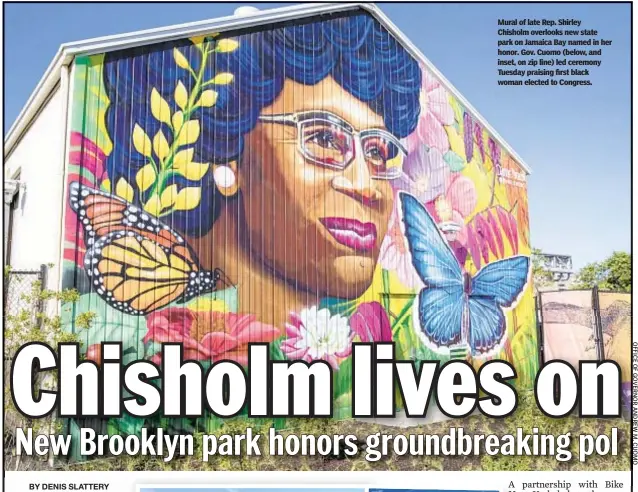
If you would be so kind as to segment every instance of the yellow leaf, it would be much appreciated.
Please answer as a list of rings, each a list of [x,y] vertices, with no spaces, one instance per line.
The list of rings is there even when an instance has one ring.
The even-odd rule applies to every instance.
[[[184,110],[187,104],[188,100],[188,91],[180,79],[177,84],[174,94],[175,101],[178,106],[183,110]]]
[[[149,198],[149,199],[143,207],[145,211],[154,216],[159,216],[163,208],[159,196],[155,194]]]
[[[194,36],[189,38],[192,43],[196,45],[203,43],[204,39],[205,39],[206,35],[197,35],[199,36]]]
[[[161,129],[156,133],[156,134],[153,140],[153,149],[155,153],[162,161],[166,158],[170,151],[170,147],[168,142]]]
[[[174,170],[189,180],[196,181],[201,180],[208,170],[210,164],[204,163],[190,162],[190,163],[177,166],[178,165],[174,165]]]
[[[132,136],[135,149],[141,154],[146,157],[150,157],[152,152],[152,148],[150,139],[141,127],[137,124],[135,124]]]
[[[176,64],[181,68],[186,69],[190,69],[190,65],[186,57],[176,48],[174,48],[173,53]]]
[[[139,190],[142,192],[146,191],[146,190],[155,183],[156,173],[153,165],[149,163],[143,167],[137,172],[136,177],[136,182]]]
[[[190,148],[177,152],[173,160],[173,165],[175,168],[189,164],[193,160],[194,148]]]
[[[200,97],[198,104],[203,107],[210,107],[214,106],[218,97],[218,93],[214,90],[208,89],[203,92]]]
[[[225,72],[217,74],[213,79],[212,82],[215,84],[220,85],[224,85],[228,84],[232,82],[234,78],[233,74],[226,72]]]
[[[177,190],[177,185],[173,184],[168,187],[162,192],[160,200],[163,208],[172,206],[175,202],[177,195],[178,197]]]
[[[153,116],[159,121],[171,125],[171,117],[169,105],[163,97],[159,93],[154,87],[151,94],[151,111]]]
[[[451,150],[457,154],[461,156],[465,156],[465,147],[464,140],[459,134],[453,126],[444,126],[444,130],[446,131]]]
[[[117,183],[116,188],[116,195],[126,200],[127,201],[132,202],[134,198],[134,190],[130,185],[124,178],[120,178]]]
[[[110,192],[111,190],[111,183],[109,179],[107,178],[106,178],[102,181],[101,186],[101,188],[105,191]]]
[[[194,143],[198,139],[200,132],[200,125],[198,120],[190,120],[185,123],[182,128],[179,134],[177,141],[177,145],[180,146],[186,145]]]
[[[182,111],[177,111],[173,116],[172,120],[174,132],[177,134],[181,128],[183,124],[183,119],[184,119]]]
[[[216,44],[215,49],[218,52],[224,53],[231,52],[237,49],[240,43],[232,39],[222,39]]]
[[[200,202],[201,198],[201,191],[199,187],[186,187],[181,190],[177,196],[175,200],[174,207],[175,210],[191,210],[198,206]]]

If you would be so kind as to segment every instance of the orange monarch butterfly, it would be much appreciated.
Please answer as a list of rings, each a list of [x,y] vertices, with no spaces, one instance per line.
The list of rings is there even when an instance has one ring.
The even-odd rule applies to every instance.
[[[183,237],[136,206],[100,190],[86,187],[75,182],[70,185],[70,204],[83,226],[85,243],[87,247],[84,262],[84,268],[98,294],[111,306],[125,313],[135,315],[145,315],[175,301],[182,303],[203,294],[215,291],[219,281],[227,284],[220,269],[209,271],[200,269],[197,258]]]

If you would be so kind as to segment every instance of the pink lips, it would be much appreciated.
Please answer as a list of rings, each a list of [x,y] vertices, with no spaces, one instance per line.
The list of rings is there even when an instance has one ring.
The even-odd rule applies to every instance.
[[[373,249],[376,243],[377,234],[376,227],[373,223],[363,223],[357,220],[335,217],[327,217],[319,219],[321,223],[325,226],[334,238],[340,243],[357,251],[368,251]]]

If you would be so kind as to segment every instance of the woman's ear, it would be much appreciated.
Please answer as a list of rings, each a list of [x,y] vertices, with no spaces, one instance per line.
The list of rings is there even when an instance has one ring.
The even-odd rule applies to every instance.
[[[232,161],[224,165],[213,165],[213,177],[216,187],[223,196],[229,197],[235,195],[239,187],[239,177],[237,171],[237,161]]]

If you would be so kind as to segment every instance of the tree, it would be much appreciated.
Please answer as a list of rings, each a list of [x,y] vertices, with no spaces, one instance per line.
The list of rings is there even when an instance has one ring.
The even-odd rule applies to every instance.
[[[533,281],[535,288],[543,287],[549,285],[553,282],[553,276],[551,272],[545,269],[542,250],[538,248],[532,248],[532,273]]]
[[[597,285],[602,290],[606,290],[624,292],[631,292],[631,254],[624,252],[614,252],[612,255],[603,261],[588,264],[581,269],[578,274],[572,287],[574,289],[590,289]]]

